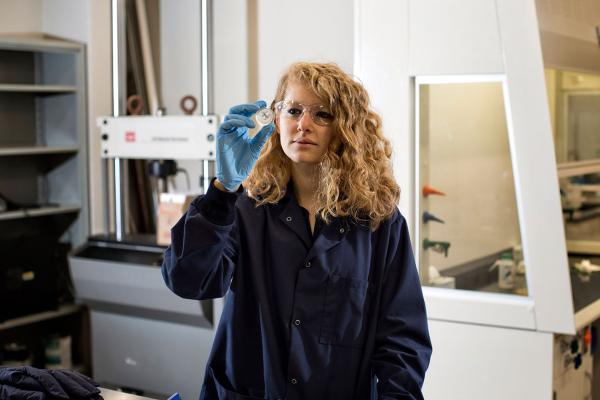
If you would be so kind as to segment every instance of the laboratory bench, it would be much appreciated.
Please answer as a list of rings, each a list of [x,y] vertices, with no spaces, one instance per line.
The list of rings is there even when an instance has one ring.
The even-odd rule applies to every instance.
[[[587,258],[593,265],[600,265],[600,255],[578,254],[568,254],[570,270],[570,278],[574,311],[577,331],[600,317],[600,273],[581,273],[574,268],[575,264]],[[453,276],[456,280],[456,289],[475,290],[482,292],[504,294],[513,294],[523,296],[528,296],[526,277],[523,273],[517,273],[515,277],[515,284],[513,289],[499,288],[497,271],[490,271],[490,267],[498,257],[499,253],[453,268],[449,271],[444,271],[444,276]]]
[[[145,397],[119,391],[117,391],[105,388],[101,388],[101,394],[104,400],[150,400],[150,397]]]

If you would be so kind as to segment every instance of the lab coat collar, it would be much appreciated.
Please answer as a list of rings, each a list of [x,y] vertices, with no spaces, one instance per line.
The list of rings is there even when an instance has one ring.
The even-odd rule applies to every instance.
[[[292,230],[309,250],[309,258],[318,253],[326,251],[338,244],[349,231],[351,228],[350,219],[347,217],[336,217],[331,219],[329,223],[325,225],[313,244],[305,225],[303,213],[295,195],[291,179],[288,183],[284,197],[280,201],[278,205],[279,211],[279,218],[285,226]]]

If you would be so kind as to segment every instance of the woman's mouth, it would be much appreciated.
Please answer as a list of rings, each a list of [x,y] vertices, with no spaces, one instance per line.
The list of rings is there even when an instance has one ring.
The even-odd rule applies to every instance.
[[[294,143],[298,144],[309,145],[316,145],[316,143],[310,140],[306,139],[299,139],[294,141]]]

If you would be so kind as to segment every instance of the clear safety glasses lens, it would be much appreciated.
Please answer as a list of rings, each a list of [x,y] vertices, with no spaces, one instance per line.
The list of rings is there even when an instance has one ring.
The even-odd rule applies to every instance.
[[[299,120],[305,112],[308,112],[313,122],[322,126],[330,126],[334,120],[334,116],[325,105],[316,104],[314,105],[306,105],[291,101],[281,101],[275,104],[276,110],[282,118],[295,120]]]

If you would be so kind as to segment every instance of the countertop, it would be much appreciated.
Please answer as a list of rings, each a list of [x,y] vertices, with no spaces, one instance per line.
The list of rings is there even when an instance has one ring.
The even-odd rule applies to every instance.
[[[104,388],[100,388],[101,390],[101,394],[105,400],[153,400],[153,399],[146,397],[139,396],[127,393],[112,390]]]

